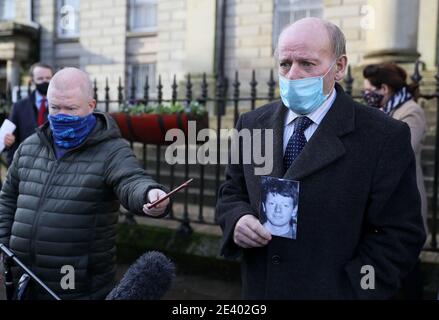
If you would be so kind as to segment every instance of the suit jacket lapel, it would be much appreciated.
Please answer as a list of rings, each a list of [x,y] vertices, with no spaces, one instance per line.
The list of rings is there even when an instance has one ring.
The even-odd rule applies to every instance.
[[[32,121],[33,125],[37,123],[37,118],[38,110],[36,98],[36,92],[37,91],[33,90],[30,96],[28,108],[29,108],[29,112],[28,113],[31,118],[32,116],[32,120],[30,119],[28,120]]]
[[[300,154],[287,171],[283,177],[289,179],[300,180],[327,166],[344,155],[345,149],[340,137],[354,130],[354,109],[352,100],[343,90],[340,85],[336,84],[337,95],[336,99],[317,129]]]
[[[285,114],[287,110],[285,106],[280,101],[275,104],[274,108],[270,108],[268,111],[262,114],[257,118],[257,122],[261,129],[269,129],[273,130],[273,170],[271,176],[278,177],[282,177],[284,173],[283,164],[283,138],[284,120]],[[262,150],[266,150],[265,147],[265,139],[262,139]],[[267,158],[271,155],[266,155]]]

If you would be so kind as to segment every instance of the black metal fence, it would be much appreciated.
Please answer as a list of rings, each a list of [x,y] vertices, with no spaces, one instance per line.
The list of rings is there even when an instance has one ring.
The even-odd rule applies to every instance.
[[[232,79],[218,78],[209,81],[205,73],[195,81],[189,73],[183,84],[178,84],[175,75],[170,86],[170,99],[163,99],[164,92],[161,75],[155,88],[151,88],[146,77],[142,97],[136,97],[137,88],[133,85],[126,90],[123,86],[120,78],[117,90],[117,99],[110,99],[110,88],[107,78],[102,93],[95,79],[94,83],[94,97],[98,102],[98,109],[108,112],[115,111],[113,107],[141,104],[147,105],[153,103],[160,105],[164,103],[182,103],[188,105],[194,101],[205,106],[209,112],[209,119],[220,138],[220,130],[228,120],[227,126],[233,126],[241,112],[254,109],[259,105],[277,99],[276,92],[277,84],[272,70],[263,83],[257,82],[255,70],[253,71],[248,86],[243,88],[237,71]],[[180,221],[180,232],[187,235],[192,232],[191,223],[210,224],[215,226],[214,213],[214,206],[218,189],[224,177],[223,172],[224,166],[220,164],[220,152],[217,153],[217,164],[197,165],[188,165],[188,141],[186,137],[186,162],[182,165],[168,165],[163,159],[163,153],[165,146],[158,145],[140,144],[130,140],[131,145],[143,166],[157,181],[165,184],[172,189],[182,182],[194,177],[196,182],[179,195],[174,203],[169,219]],[[435,142],[433,185],[433,191],[430,212],[430,224],[431,238],[429,250],[438,251],[436,238],[437,232],[438,186],[439,156],[439,135],[436,135]],[[436,77],[435,92],[431,94],[421,94],[420,99],[436,99],[436,110],[439,111],[439,71]],[[345,91],[352,95],[354,80],[349,66],[344,82]],[[420,62],[417,62],[411,80],[420,84],[422,78],[420,71]],[[9,87],[7,94],[2,104],[10,105],[11,93]],[[439,122],[439,112],[436,112],[436,133]],[[127,220],[135,222],[132,216],[127,213]],[[217,138],[217,150],[220,150],[220,139]],[[20,89],[17,93],[18,99],[22,96]],[[361,99],[361,96],[354,96],[355,99]],[[32,92],[29,85],[28,93]]]

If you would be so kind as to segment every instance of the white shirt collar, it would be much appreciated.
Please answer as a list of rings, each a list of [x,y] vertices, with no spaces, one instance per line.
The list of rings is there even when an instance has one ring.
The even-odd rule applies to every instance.
[[[312,123],[319,125],[322,120],[332,105],[336,97],[336,91],[335,87],[334,87],[330,95],[324,102],[321,106],[312,112],[306,115],[309,118],[314,122]],[[286,126],[293,122],[296,118],[301,116],[301,115],[294,113],[292,110],[288,108],[288,112],[286,117],[285,118],[284,126]]]

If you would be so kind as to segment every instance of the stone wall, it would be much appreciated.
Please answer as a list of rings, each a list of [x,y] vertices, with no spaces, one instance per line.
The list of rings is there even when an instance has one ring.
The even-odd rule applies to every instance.
[[[225,71],[229,81],[233,81],[236,69],[239,71],[242,95],[248,95],[250,91],[249,83],[251,79],[252,70],[256,70],[256,77],[260,82],[259,87],[262,94],[267,95],[267,90],[266,81],[268,81],[270,72],[275,66],[275,62],[273,58],[272,35],[273,29],[273,16],[274,2],[262,0],[230,0],[227,7],[226,28],[225,30],[226,34]]]
[[[346,47],[349,64],[354,65],[358,65],[367,51],[367,47],[364,45],[366,38],[366,32],[363,26],[366,18],[364,16],[367,0],[324,0],[323,18],[328,20],[340,27],[346,38]]]

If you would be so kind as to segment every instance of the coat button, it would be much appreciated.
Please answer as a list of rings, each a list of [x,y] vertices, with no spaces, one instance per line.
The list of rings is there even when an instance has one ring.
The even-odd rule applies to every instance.
[[[280,256],[276,255],[273,255],[272,258],[272,263],[276,265],[279,264],[280,264]]]

